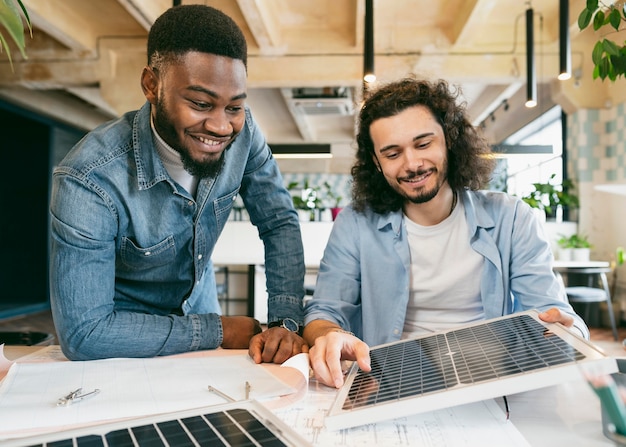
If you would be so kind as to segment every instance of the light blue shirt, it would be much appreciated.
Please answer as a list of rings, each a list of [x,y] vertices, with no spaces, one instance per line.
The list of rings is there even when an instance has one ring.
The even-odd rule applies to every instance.
[[[398,340],[402,335],[409,296],[410,276],[410,254],[406,231],[402,223],[402,211],[381,215],[368,210],[359,214],[349,206],[340,213],[335,223],[322,259],[314,296],[305,306],[305,324],[317,319],[331,321],[352,332],[371,346]],[[552,270],[553,255],[539,222],[528,205],[517,198],[503,193],[488,191],[466,191],[458,195],[465,208],[471,248],[485,258],[481,281],[480,294],[486,318],[493,318],[531,309],[542,311],[556,307],[575,318],[575,326],[588,339],[589,331],[582,319],[577,316],[567,300],[564,288]],[[448,272],[442,265],[441,274],[453,281],[455,272]]]
[[[169,176],[153,145],[150,122],[150,106],[147,102],[142,109],[100,126],[80,141],[54,170],[52,184],[51,213],[50,298],[55,325],[64,354],[70,359],[81,360],[112,357],[149,357],[219,347],[223,336],[211,257],[216,242],[226,223],[235,199],[239,193],[264,243],[268,298],[268,322],[289,316],[302,324],[304,261],[298,217],[275,162],[260,130],[247,108],[244,127],[226,153],[224,164],[216,179],[204,179],[199,182],[195,198]]]

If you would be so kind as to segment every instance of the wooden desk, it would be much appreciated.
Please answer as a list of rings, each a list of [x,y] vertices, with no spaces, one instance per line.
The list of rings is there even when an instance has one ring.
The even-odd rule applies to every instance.
[[[511,421],[532,447],[553,447],[557,445],[566,445],[570,447],[606,447],[615,445],[602,433],[601,413],[599,400],[585,381],[581,378],[580,380],[568,382],[558,385],[508,396]],[[34,352],[42,347],[5,346],[6,357],[16,358]],[[321,393],[326,394],[333,391],[312,381],[303,401],[303,406]],[[502,406],[501,399],[496,400]],[[238,353],[246,353],[244,349]],[[485,445],[490,444],[485,439]]]

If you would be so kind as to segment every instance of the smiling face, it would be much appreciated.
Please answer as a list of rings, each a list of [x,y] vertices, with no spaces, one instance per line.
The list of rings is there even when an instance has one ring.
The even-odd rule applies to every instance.
[[[175,150],[180,153],[185,169],[192,174],[203,177],[214,176],[220,168],[224,152],[242,129],[245,121],[246,77],[246,68],[241,60],[200,52],[190,52],[169,63],[163,64],[163,68],[160,72],[146,66],[142,75],[142,86],[146,97],[152,105],[152,117],[156,130],[163,140]]]
[[[370,127],[370,135],[374,145],[374,161],[390,186],[408,202],[416,204],[426,203],[436,197],[443,186],[447,184],[446,180],[447,172],[447,149],[443,129],[429,109],[423,106],[415,106],[406,109],[395,115],[373,121]]]

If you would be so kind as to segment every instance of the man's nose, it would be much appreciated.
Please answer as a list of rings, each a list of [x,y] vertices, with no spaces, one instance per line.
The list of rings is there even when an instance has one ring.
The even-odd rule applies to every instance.
[[[215,135],[222,136],[231,135],[233,132],[233,127],[225,111],[214,110],[204,119],[204,128],[211,133]]]

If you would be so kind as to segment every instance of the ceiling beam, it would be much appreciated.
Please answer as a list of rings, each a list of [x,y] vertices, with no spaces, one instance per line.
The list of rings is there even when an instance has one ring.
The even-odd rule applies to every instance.
[[[277,18],[272,9],[275,4],[262,0],[236,0],[250,31],[258,46],[261,54],[271,54],[276,47],[280,47],[284,44],[280,30],[280,28],[276,22]]]

